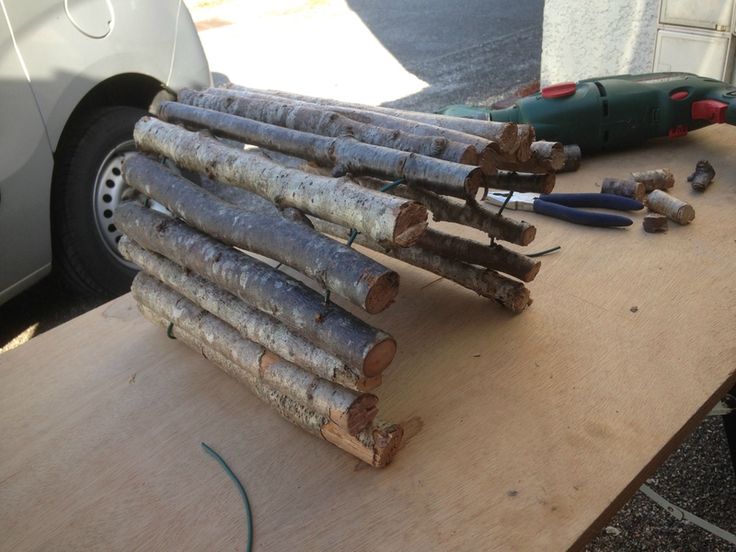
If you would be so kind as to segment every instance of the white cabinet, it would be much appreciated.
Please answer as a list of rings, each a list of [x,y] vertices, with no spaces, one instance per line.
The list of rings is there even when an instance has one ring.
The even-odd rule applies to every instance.
[[[660,23],[667,25],[678,25],[712,30],[721,31],[729,31],[731,27],[733,4],[733,0],[699,0],[695,3],[691,0],[662,0],[660,16]]]
[[[725,81],[732,80],[732,73],[736,30],[734,8],[735,0],[699,0],[695,3],[691,0],[661,0],[653,68],[655,72],[663,71],[688,72]]]
[[[657,35],[657,40],[653,68],[654,72],[667,71],[681,71],[694,73],[702,76],[723,79],[729,67],[730,36],[725,33],[712,34],[702,33],[692,30],[682,30],[678,31],[659,29]]]

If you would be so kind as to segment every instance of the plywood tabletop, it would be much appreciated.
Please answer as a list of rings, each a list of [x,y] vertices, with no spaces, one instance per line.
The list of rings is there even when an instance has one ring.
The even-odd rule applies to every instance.
[[[674,142],[660,142],[645,149],[587,160],[579,173],[559,176],[557,191],[594,191],[604,176],[625,176],[632,170],[669,167],[678,178],[673,193],[695,205],[696,220],[688,227],[671,224],[668,234],[644,234],[638,213],[633,227],[623,230],[585,228],[528,213],[515,215],[536,224],[539,232],[530,252],[561,244],[562,252],[544,258],[539,277],[529,285],[535,304],[519,316],[511,315],[495,305],[434,276],[382,258],[402,274],[401,292],[395,305],[369,321],[396,336],[400,350],[378,391],[382,417],[406,423],[408,439],[392,465],[383,470],[370,469],[341,451],[290,426],[214,366],[144,321],[126,295],[0,356],[0,532],[3,550],[239,550],[246,540],[241,502],[231,482],[199,445],[204,440],[223,455],[246,486],[254,509],[257,550],[552,550],[581,545],[625,501],[733,383],[736,366],[736,285],[736,129],[721,125]],[[692,193],[685,179],[700,158],[710,159],[718,174],[706,194]]]

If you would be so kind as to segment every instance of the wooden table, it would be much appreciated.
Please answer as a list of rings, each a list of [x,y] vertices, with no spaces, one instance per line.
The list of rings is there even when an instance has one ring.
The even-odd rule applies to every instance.
[[[679,180],[673,192],[696,206],[696,221],[662,235],[644,234],[639,213],[634,226],[621,231],[587,228],[524,213],[539,229],[532,251],[561,244],[562,252],[544,258],[542,270],[531,287],[535,305],[518,317],[430,274],[393,264],[403,275],[397,304],[371,321],[396,336],[401,350],[378,392],[383,417],[406,423],[408,438],[395,463],[384,470],[370,469],[341,451],[290,426],[208,362],[142,320],[127,295],[0,356],[0,532],[4,550],[237,550],[244,546],[245,526],[241,502],[229,478],[199,446],[203,440],[220,452],[244,481],[255,511],[256,550],[550,550],[581,546],[630,496],[734,382],[736,291],[733,273],[736,268],[736,129],[719,125],[674,142],[662,142],[642,150],[590,159],[579,173],[559,177],[558,191],[591,191],[604,176],[624,176],[632,170],[670,166]],[[704,195],[692,193],[685,179],[700,158],[712,160],[718,179]]]

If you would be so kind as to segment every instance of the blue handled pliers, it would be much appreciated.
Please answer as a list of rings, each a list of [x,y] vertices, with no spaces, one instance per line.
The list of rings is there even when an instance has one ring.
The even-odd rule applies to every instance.
[[[632,224],[632,220],[623,216],[597,212],[580,210],[580,208],[601,208],[625,211],[641,210],[644,204],[633,199],[617,195],[600,193],[563,193],[541,194],[513,192],[509,199],[508,192],[497,190],[490,190],[486,200],[493,204],[500,206],[506,204],[506,208],[517,210],[524,210],[546,215],[577,224],[601,227],[609,227],[628,226]]]

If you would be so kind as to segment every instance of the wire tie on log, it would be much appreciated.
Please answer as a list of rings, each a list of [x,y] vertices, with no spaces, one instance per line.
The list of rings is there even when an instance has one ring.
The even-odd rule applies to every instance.
[[[355,228],[351,228],[347,243],[345,245],[352,248],[353,243],[360,233]],[[325,293],[325,305],[330,305],[330,290],[326,288]],[[399,181],[404,179],[400,179],[390,183],[386,186],[397,186],[402,183]],[[383,188],[380,189],[383,191]],[[281,263],[278,264],[281,266]]]
[[[172,331],[174,327],[174,323],[172,322],[170,322],[167,328],[167,331],[166,331],[168,338],[173,339],[175,340],[176,338],[172,333]]]
[[[501,215],[508,204],[514,192],[512,191],[507,194],[506,193],[506,198],[504,202],[501,206],[497,214],[497,216],[501,216]]]
[[[347,247],[351,247],[354,241],[359,233],[356,228],[351,228],[350,230],[350,234],[346,243]]]
[[[247,493],[244,487],[236,475],[222,457],[213,449],[202,441],[201,445],[205,452],[214,458],[230,478],[234,482],[240,493],[246,514],[247,526],[247,537],[246,552],[251,552],[253,544],[253,524],[252,513]]]
[[[400,177],[400,178],[381,187],[379,191],[382,192],[386,192],[403,183],[406,181],[405,177]]]
[[[561,246],[555,246],[555,247],[535,253],[525,255],[528,256],[526,257],[533,258],[542,256],[561,250]]]

